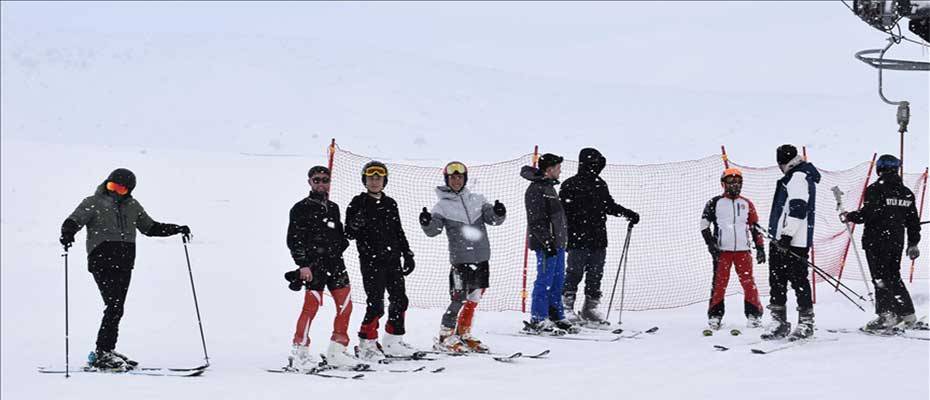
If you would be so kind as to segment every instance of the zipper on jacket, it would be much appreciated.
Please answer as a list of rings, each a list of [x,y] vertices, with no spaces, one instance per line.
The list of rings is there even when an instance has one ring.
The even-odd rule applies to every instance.
[[[464,209],[468,225],[471,225],[472,221],[471,222],[470,216],[468,212],[467,206],[462,195],[457,193],[457,197],[459,197]]]
[[[736,251],[736,248],[738,240],[738,236],[735,227],[737,220],[736,218],[738,214],[736,200],[732,198],[731,203],[732,201],[733,211],[733,226],[734,242],[733,251]]]

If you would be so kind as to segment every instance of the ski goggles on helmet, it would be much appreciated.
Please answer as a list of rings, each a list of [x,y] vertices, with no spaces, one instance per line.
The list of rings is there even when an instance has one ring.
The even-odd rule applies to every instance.
[[[116,193],[120,195],[126,195],[128,192],[128,188],[115,182],[109,181],[111,182],[107,182],[106,187],[108,190]]]
[[[374,176],[380,176],[384,177],[388,175],[387,171],[384,167],[378,166],[370,166],[363,171],[363,175],[367,177]]]
[[[740,170],[736,168],[728,168],[721,174],[721,181],[725,184],[742,183],[743,178]]]
[[[467,167],[463,163],[459,162],[451,162],[446,165],[444,172],[447,175],[452,175],[456,173],[464,175],[467,174]]]

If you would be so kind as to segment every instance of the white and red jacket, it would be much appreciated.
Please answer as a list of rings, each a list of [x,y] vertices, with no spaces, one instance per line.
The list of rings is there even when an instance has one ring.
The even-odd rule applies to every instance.
[[[712,228],[712,234],[720,251],[748,251],[753,247],[758,247],[764,244],[762,234],[755,227],[759,219],[753,203],[749,200],[741,196],[734,198],[724,195],[714,196],[706,205],[702,215],[701,230]]]

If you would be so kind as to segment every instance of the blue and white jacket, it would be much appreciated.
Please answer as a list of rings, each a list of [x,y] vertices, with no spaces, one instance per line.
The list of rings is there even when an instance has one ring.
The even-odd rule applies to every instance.
[[[783,236],[792,236],[791,247],[810,248],[813,243],[813,236],[815,220],[816,186],[822,177],[813,164],[803,161],[799,157],[789,163],[784,176],[777,182],[770,214],[769,229],[769,234],[778,240]]]

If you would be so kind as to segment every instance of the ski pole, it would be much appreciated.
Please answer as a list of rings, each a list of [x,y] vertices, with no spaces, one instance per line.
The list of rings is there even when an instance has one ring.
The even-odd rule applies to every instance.
[[[853,243],[852,250],[855,256],[866,291],[870,302],[874,305],[874,297],[868,283],[860,256],[854,244],[855,244],[853,233],[850,225],[841,219],[842,222],[849,237],[850,242]],[[845,212],[842,202],[842,197],[843,193],[838,186],[831,187],[831,190],[836,198],[837,206],[837,210],[841,213]]]
[[[615,277],[615,281],[612,289],[605,320],[609,320],[609,315],[611,311],[618,280],[620,280],[620,271],[623,270],[623,278],[622,276],[623,283],[621,286],[621,305],[620,305],[618,325],[622,324],[622,313],[624,300],[625,290],[626,263],[630,241],[631,232],[633,227],[633,223],[628,225],[627,233],[622,250],[621,257],[618,266],[617,274]]]
[[[205,340],[198,303],[192,272],[187,245],[189,238],[189,234],[184,234],[182,237],[182,241],[184,245],[185,256],[189,273],[191,285],[197,318],[203,347],[205,361],[207,367],[210,365]]]
[[[65,374],[66,379],[70,377],[69,354],[69,309],[68,270],[68,249],[71,245],[67,243],[64,247],[65,252],[61,255],[64,259],[65,295],[65,363],[66,365]]]
[[[766,236],[778,247],[784,252],[794,257],[808,266],[811,267],[814,272],[830,283],[835,283],[837,287],[842,287],[860,299],[866,302],[866,299],[841,282],[839,280],[808,260],[798,255],[790,250],[781,246],[768,231],[762,230],[762,227],[755,223],[756,227],[766,233]],[[866,311],[862,306],[855,302],[846,292],[839,290],[840,293],[854,304],[858,308],[863,311]]]

